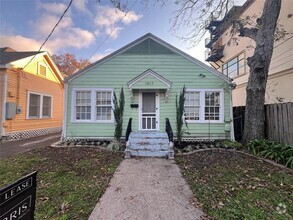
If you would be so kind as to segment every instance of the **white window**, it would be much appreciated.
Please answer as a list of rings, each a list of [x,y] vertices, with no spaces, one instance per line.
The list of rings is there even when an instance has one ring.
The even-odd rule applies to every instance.
[[[185,94],[185,107],[184,105],[185,111],[185,119],[188,120],[194,121],[195,120],[199,120],[200,118],[200,92],[191,91],[187,91]]]
[[[31,119],[36,118],[51,118],[52,116],[52,96],[41,94],[29,92],[28,95],[28,103],[27,114],[27,118]]]
[[[41,63],[38,63],[38,74],[45,77],[47,76],[47,66]]]
[[[91,91],[76,91],[75,109],[75,119],[78,120],[90,120],[91,118]]]
[[[188,89],[185,94],[185,102],[184,106],[185,116],[185,120],[192,123],[194,122],[198,123],[219,122],[223,122],[224,107],[223,106],[223,90],[212,90],[204,89],[200,90],[196,89]]]
[[[222,73],[232,78],[234,78],[240,75],[245,74],[245,64],[244,53],[242,53],[240,54],[229,61],[223,64],[222,69]]]
[[[96,117],[97,117],[96,119],[101,121],[104,120],[111,120],[112,110],[112,104],[111,106],[112,100],[111,102],[112,96],[112,92],[110,91],[97,91],[96,94],[96,113],[97,113]]]
[[[205,92],[205,120],[220,120],[220,92]]]
[[[73,105],[74,112],[72,112],[73,117],[72,118],[73,121],[96,122],[113,122],[112,101],[112,95],[113,93],[111,89],[89,89],[85,90],[73,90],[73,99],[74,107]]]

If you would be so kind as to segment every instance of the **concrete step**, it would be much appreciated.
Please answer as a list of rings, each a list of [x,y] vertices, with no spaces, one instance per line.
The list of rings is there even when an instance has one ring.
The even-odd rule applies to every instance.
[[[130,152],[131,156],[135,156],[148,157],[167,157],[168,155],[168,151],[164,151],[160,150],[162,151],[157,150],[153,151],[139,150],[130,150]]]
[[[164,138],[168,139],[168,136],[166,132],[162,132],[150,131],[144,131],[142,132],[131,132],[130,136],[128,137],[131,138],[140,138],[151,139],[149,138],[154,139],[159,138],[159,139],[161,138],[166,139]]]
[[[131,132],[128,141],[128,147],[125,151],[125,158],[129,158],[132,156],[153,157],[164,157],[168,156],[170,158],[174,157],[170,149],[168,136],[166,132],[147,131],[143,131],[141,132]]]
[[[153,151],[160,150],[158,151],[163,150],[167,150],[168,152],[169,148],[169,145],[164,144],[166,145],[133,145],[133,143],[130,147],[131,150],[144,150]]]

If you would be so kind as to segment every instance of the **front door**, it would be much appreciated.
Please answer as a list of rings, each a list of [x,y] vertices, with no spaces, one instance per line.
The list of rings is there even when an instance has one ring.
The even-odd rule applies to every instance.
[[[142,92],[141,95],[141,103],[140,126],[141,130],[158,130],[159,123],[158,122],[158,95],[155,93],[157,92]]]

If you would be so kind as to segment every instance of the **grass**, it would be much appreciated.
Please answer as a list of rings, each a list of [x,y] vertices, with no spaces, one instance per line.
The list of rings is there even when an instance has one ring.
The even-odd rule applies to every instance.
[[[102,151],[91,148],[53,148],[47,147],[39,149],[17,156],[0,160],[0,188],[16,180],[22,176],[36,170],[38,171],[37,180],[37,193],[35,219],[57,219],[61,220],[72,219],[87,219],[92,211],[95,205],[105,190],[111,177],[122,160],[122,154],[106,151]]]
[[[282,220],[293,219],[293,177],[292,172],[279,168],[267,163],[239,153],[224,151],[206,151],[184,156],[178,156],[176,160],[180,167],[183,175],[189,184],[195,196],[205,212],[212,218],[225,220],[232,219],[239,219],[256,220],[267,219]]]

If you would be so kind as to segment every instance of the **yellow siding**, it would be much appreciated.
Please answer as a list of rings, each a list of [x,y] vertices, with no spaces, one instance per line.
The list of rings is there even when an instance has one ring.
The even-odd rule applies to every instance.
[[[31,63],[24,68],[24,71],[28,73],[32,74],[44,79],[49,80],[56,83],[60,83],[60,82],[51,67],[49,63],[49,59],[44,56],[36,56]],[[23,67],[31,60],[31,57],[29,58],[23,59],[18,61],[12,62],[13,65],[15,69]],[[47,76],[45,77],[39,74],[38,69],[39,62],[47,67]]]

